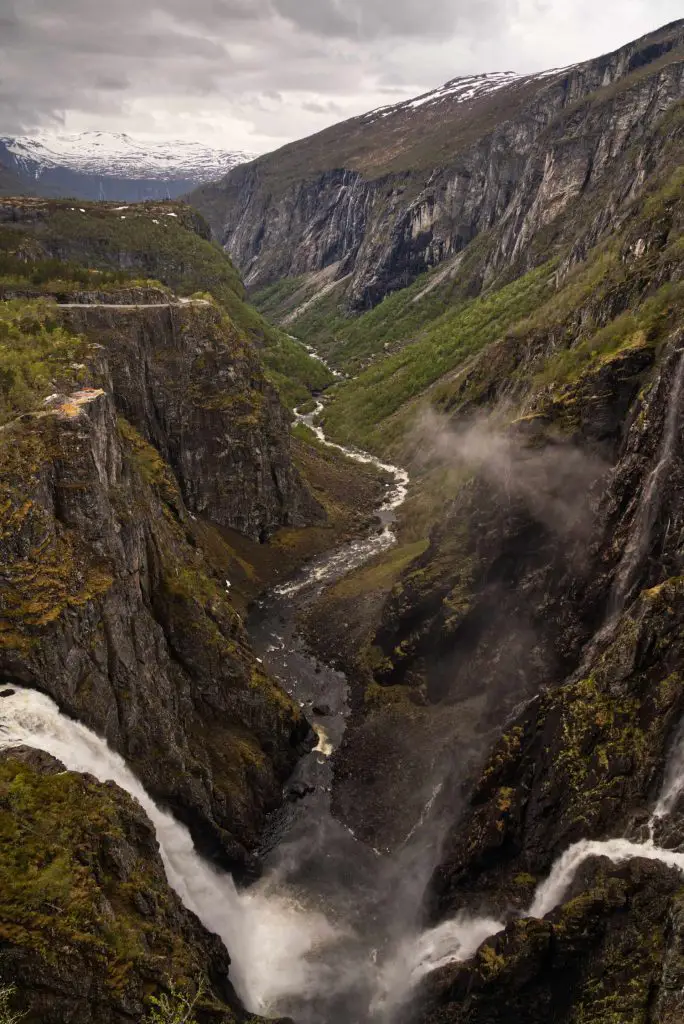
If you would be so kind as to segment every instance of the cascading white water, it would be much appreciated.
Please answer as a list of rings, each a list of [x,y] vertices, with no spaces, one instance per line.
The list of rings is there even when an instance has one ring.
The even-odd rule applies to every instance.
[[[321,959],[321,951],[356,938],[347,930],[328,921],[324,915],[283,897],[277,877],[267,878],[245,892],[238,892],[230,876],[211,867],[197,854],[187,829],[155,804],[120,755],[86,727],[63,716],[50,697],[16,687],[14,695],[0,700],[0,750],[25,745],[46,751],[62,762],[68,770],[90,774],[102,782],[113,781],[141,804],[154,826],[167,879],[186,907],[195,913],[207,928],[221,937],[231,955],[231,980],[250,1012],[267,1013],[289,998],[341,991],[350,983],[335,954]],[[469,920],[462,916],[423,933],[414,942],[404,941],[380,963],[364,964],[364,984],[375,993],[370,1013],[385,1020],[403,1001],[420,979],[440,964],[469,957],[487,936],[503,927],[499,922],[487,919]]]
[[[101,739],[84,726],[65,717],[47,696],[17,688],[15,695],[0,700],[0,750],[20,745],[42,749],[60,760],[69,770],[91,774],[101,782],[113,781],[139,802],[154,825],[168,881],[187,908],[194,912],[208,929],[220,936],[232,956],[231,979],[248,1010],[265,1013],[277,999],[311,990],[326,983],[309,955],[323,944],[337,943],[344,936],[323,915],[304,908],[272,891],[268,880],[239,894],[230,875],[213,870],[196,852],[187,829],[155,804],[121,757]]]
[[[605,857],[615,864],[638,858],[658,861],[668,866],[684,870],[684,854],[658,847],[654,840],[654,833],[657,822],[667,817],[672,811],[677,800],[684,790],[684,730],[680,730],[680,735],[670,756],[661,792],[648,824],[650,839],[643,844],[620,838],[603,841],[583,840],[571,846],[561,855],[553,866],[548,878],[538,886],[532,904],[525,916],[542,918],[562,902],[582,864],[591,857]]]
[[[606,840],[582,840],[569,847],[555,862],[548,877],[538,885],[530,907],[520,916],[541,919],[562,903],[582,865],[592,857],[605,857],[617,865],[632,859],[654,860],[684,872],[684,853],[659,848],[653,839],[656,823],[669,815],[684,790],[684,728],[682,728],[669,762],[661,792],[649,822],[650,839],[643,844],[622,838]],[[489,937],[504,927],[502,923],[483,918],[471,920],[459,916],[418,937],[411,946],[408,955],[402,948],[396,966],[394,960],[387,970],[392,973],[397,967],[400,978],[407,956],[422,965],[415,982],[421,976],[449,963],[466,959]],[[463,935],[479,938],[476,945],[471,948]],[[437,937],[437,941],[431,941],[431,936]]]
[[[666,770],[662,789],[649,823],[649,829],[652,839],[656,823],[670,815],[678,800],[684,791],[684,727],[682,725]]]
[[[637,843],[624,839],[614,839],[605,841],[583,840],[569,847],[555,863],[547,879],[538,887],[532,904],[524,916],[538,918],[543,918],[562,902],[582,864],[591,857],[605,857],[615,864],[619,864],[631,859],[639,858],[657,861],[684,871],[684,854],[657,848],[652,841],[645,843]]]
[[[416,939],[403,941],[392,957],[388,959],[380,971],[376,995],[371,1004],[371,1012],[381,1018],[391,1018],[393,1012],[404,1004],[412,991],[424,976],[441,967],[453,962],[467,960],[487,938],[504,928],[503,922],[488,918],[470,918],[465,915],[459,916],[423,932]]]

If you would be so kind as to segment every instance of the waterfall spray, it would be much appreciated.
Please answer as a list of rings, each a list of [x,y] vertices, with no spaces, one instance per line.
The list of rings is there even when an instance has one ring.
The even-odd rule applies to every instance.
[[[131,795],[143,808],[154,825],[167,878],[185,906],[196,914],[207,928],[222,938],[232,958],[231,980],[248,1010],[265,1013],[276,1000],[332,981],[321,977],[309,956],[315,948],[341,940],[341,933],[320,914],[307,910],[269,890],[267,881],[239,894],[230,875],[215,870],[196,853],[188,830],[156,805],[124,761],[104,741],[81,724],[64,717],[49,697],[17,688],[15,694],[0,701],[0,750],[22,745],[42,749],[60,760],[69,770],[91,774],[101,782],[112,781]]]

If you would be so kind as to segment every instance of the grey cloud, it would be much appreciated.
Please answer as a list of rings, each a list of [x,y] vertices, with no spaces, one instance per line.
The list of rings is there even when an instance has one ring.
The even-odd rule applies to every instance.
[[[591,0],[432,0],[428,5],[412,0],[190,0],[4,0],[0,2],[0,132],[13,133],[60,121],[96,128],[173,134],[181,121],[187,132],[203,126],[209,141],[222,131],[241,134],[240,146],[266,148],[326,126],[338,119],[421,92],[459,74],[506,67],[524,71],[585,59],[680,15],[681,0],[606,0],[599,6]]]
[[[343,111],[340,105],[331,100],[325,102],[317,101],[306,101],[302,103],[302,108],[312,113],[321,114],[333,114],[338,116],[342,115]]]
[[[477,25],[480,31],[490,31],[498,22],[505,24],[507,10],[515,10],[515,0],[481,0],[476,4],[463,0],[433,0],[428,4],[407,0],[318,0],[314,5],[308,0],[274,0],[275,7],[281,14],[300,26],[328,35],[337,35],[355,38],[406,36],[413,38],[457,30],[461,27]]]

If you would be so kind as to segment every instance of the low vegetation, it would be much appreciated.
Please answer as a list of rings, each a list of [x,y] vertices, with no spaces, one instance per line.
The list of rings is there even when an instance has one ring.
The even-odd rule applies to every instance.
[[[204,983],[201,982],[193,997],[179,990],[173,982],[169,982],[169,993],[163,993],[159,996],[150,996],[151,1009],[143,1024],[197,1024],[194,1011],[204,991]]]
[[[35,407],[54,387],[57,380],[77,382],[85,368],[81,362],[89,348],[85,340],[69,333],[62,328],[48,302],[15,300],[7,303],[0,303],[0,424]]]
[[[428,326],[416,341],[394,354],[379,360],[357,378],[340,388],[326,412],[326,424],[334,437],[351,438],[379,450],[387,443],[387,420],[441,378],[458,367],[533,311],[552,292],[551,267],[543,266],[498,291],[473,300],[443,314]],[[393,427],[393,437],[399,436],[405,426],[404,422]]]

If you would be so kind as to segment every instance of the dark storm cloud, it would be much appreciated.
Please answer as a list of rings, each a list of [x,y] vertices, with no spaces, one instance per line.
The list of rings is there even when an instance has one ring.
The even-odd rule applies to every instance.
[[[151,0],[0,0],[0,132],[14,133],[65,120],[67,127],[196,134],[229,144],[234,133],[242,137],[238,145],[263,149],[322,127],[335,120],[428,89],[460,73],[497,69],[535,70],[592,56],[679,15],[680,0],[577,0],[432,0],[427,4],[409,0]]]

